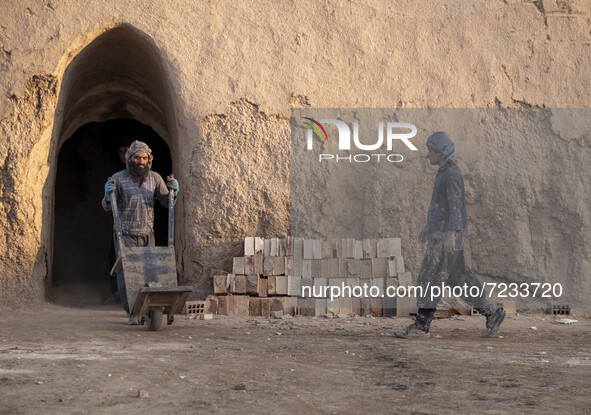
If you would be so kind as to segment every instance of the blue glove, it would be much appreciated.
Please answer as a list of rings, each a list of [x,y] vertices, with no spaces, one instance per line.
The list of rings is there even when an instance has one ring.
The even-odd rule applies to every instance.
[[[115,180],[113,179],[109,179],[105,185],[105,196],[104,196],[106,201],[109,202],[111,201],[110,194],[110,192],[115,190],[116,188]]]
[[[176,197],[179,191],[179,184],[177,180],[173,178],[167,177],[167,188],[171,191],[175,190],[174,191],[174,196]]]

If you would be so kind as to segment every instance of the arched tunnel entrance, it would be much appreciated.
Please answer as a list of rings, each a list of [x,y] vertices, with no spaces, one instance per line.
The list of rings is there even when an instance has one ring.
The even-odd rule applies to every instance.
[[[118,119],[97,123],[89,123],[80,128],[64,144],[60,150],[58,157],[55,191],[53,282],[53,296],[56,301],[74,304],[95,304],[103,302],[113,302],[113,294],[117,292],[116,279],[108,274],[115,261],[115,255],[112,234],[113,221],[111,212],[105,212],[100,205],[105,181],[110,175],[125,168],[124,161],[120,157],[120,149],[127,147],[133,140],[138,139],[149,145],[154,155],[152,170],[166,177],[172,170],[172,162],[169,149],[164,140],[150,127],[131,119]],[[155,208],[155,236],[157,245],[167,245],[168,211],[157,202]]]
[[[54,160],[53,175],[55,179],[53,191],[53,203],[48,207],[52,213],[52,262],[48,279],[51,298],[59,302],[75,305],[98,304],[108,298],[117,286],[108,275],[114,259],[112,249],[112,213],[103,211],[100,202],[104,193],[104,185],[108,177],[125,167],[119,156],[119,147],[136,139],[146,142],[152,149],[154,156],[152,169],[165,177],[173,171],[178,139],[176,112],[171,83],[162,59],[162,54],[151,38],[129,25],[125,24],[102,33],[76,55],[65,70],[62,80],[54,123],[50,156]],[[155,212],[156,245],[165,245],[167,238],[167,211],[156,203]],[[181,249],[175,241],[177,252]]]

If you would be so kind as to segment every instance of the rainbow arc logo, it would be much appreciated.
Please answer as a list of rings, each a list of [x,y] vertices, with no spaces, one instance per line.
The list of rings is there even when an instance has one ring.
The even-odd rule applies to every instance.
[[[311,118],[307,117],[302,117],[305,119],[310,121],[310,123],[306,122],[303,123],[307,125],[316,131],[322,142],[323,141],[328,141],[328,137],[326,132],[324,128],[321,123]]]

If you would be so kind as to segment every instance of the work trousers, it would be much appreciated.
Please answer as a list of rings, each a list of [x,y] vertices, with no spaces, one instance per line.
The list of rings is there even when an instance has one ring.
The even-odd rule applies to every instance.
[[[481,283],[478,279],[466,265],[463,250],[459,250],[452,254],[445,254],[443,241],[430,240],[421,267],[418,279],[418,284],[422,289],[422,296],[417,296],[418,313],[415,322],[416,326],[428,331],[441,295],[435,287],[441,288],[443,283],[452,289],[457,286],[462,287],[462,294],[460,298],[480,313],[487,317],[493,314],[498,308],[487,300]],[[471,290],[472,294],[478,293],[483,295],[470,295],[470,287],[478,287]],[[459,289],[455,291],[459,293]]]
[[[122,238],[123,245],[126,247],[151,247],[155,246],[155,241],[154,234],[153,232],[148,235],[144,236],[123,235]],[[124,310],[129,314],[131,310],[128,302],[124,277],[123,266],[121,265],[117,270],[117,282],[118,290]],[[114,233],[115,247],[117,258],[119,257],[119,245],[117,242],[117,237]]]

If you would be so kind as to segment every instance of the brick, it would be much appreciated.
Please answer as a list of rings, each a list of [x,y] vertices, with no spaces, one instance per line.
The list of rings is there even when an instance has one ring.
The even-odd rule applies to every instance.
[[[348,270],[347,272],[348,264],[348,259],[346,258],[339,258],[339,269],[338,276],[344,278],[346,278],[348,275]]]
[[[294,275],[293,270],[293,256],[286,256],[285,259],[285,275]]]
[[[267,297],[268,287],[268,282],[267,278],[264,278],[260,277],[258,283],[258,296],[261,297]]]
[[[249,297],[245,295],[236,295],[238,296],[233,296],[233,313],[237,315],[246,316],[250,315],[249,314]]]
[[[291,296],[299,296],[301,295],[301,291],[300,287],[301,287],[302,278],[299,276],[288,276],[288,290],[287,294]]]
[[[391,256],[390,253],[390,244],[388,239],[378,239],[377,242],[377,252],[376,257],[381,258],[386,258]]]
[[[313,259],[315,260],[311,260],[311,272],[312,278],[316,278],[321,276],[321,260],[319,259]]]
[[[273,275],[271,275],[267,277],[267,294],[270,295],[275,295],[276,293],[276,277]]]
[[[285,238],[285,256],[287,256],[292,257],[294,254],[294,247],[293,242],[294,244],[294,238],[290,236],[289,236]]]
[[[312,260],[308,260],[304,259],[302,262],[302,277],[307,279],[311,279],[312,277]]]
[[[295,297],[291,297],[287,296],[288,297],[281,297],[281,301],[283,302],[283,310],[285,314],[287,314],[294,315],[297,307],[297,300],[299,300]]]
[[[316,240],[312,240],[312,249],[313,259],[320,260],[322,259],[322,241],[319,239],[314,239]]]
[[[372,274],[373,278],[384,278],[388,276],[387,263],[387,259],[385,258],[374,258],[370,261],[372,261]]]
[[[362,244],[363,254],[363,258],[375,258],[377,253],[377,243],[376,239],[363,239]]]
[[[358,276],[360,272],[360,260],[358,259],[351,259],[353,258],[347,260],[347,275],[343,276],[345,277]]]
[[[340,258],[348,258],[348,240],[347,238],[343,238],[339,241],[341,242],[340,251]]]
[[[363,254],[362,241],[360,240],[354,240],[354,258],[357,259],[361,259],[363,258]]]
[[[263,259],[263,274],[268,275],[272,275],[274,262],[273,257],[269,256],[265,256]]]
[[[333,258],[339,258],[341,257],[342,243],[341,239],[331,239],[331,243],[333,250]]]
[[[510,314],[516,314],[516,303],[517,302],[508,300],[506,301],[502,301],[498,303],[498,306],[502,307],[505,311],[507,315]]]
[[[214,290],[214,294],[228,294],[227,275],[215,275],[213,278]]]
[[[360,278],[356,277],[350,277],[345,279],[345,285],[353,288],[353,287],[361,285],[360,284]]]
[[[294,256],[293,259],[293,270],[291,275],[298,276],[303,276],[303,259]]]
[[[315,311],[314,315],[317,316],[323,316],[327,314],[327,300],[325,299],[317,299],[319,298],[315,299]]]
[[[416,297],[396,297],[396,317],[407,317],[413,314],[417,313]]]
[[[269,239],[265,239],[264,242],[264,246],[263,255],[264,257],[271,256],[271,240]]]
[[[385,279],[385,290],[388,290],[389,287],[391,287],[390,289],[390,293],[395,293],[395,291],[398,286],[398,279],[394,277],[390,277]]]
[[[278,256],[278,238],[271,238],[271,242],[270,255],[271,257],[275,257]]]
[[[370,314],[374,317],[382,317],[383,315],[383,299],[381,298],[371,298],[370,301]]]
[[[217,298],[213,296],[210,296],[206,297],[205,302],[204,313],[217,314],[218,304]]]
[[[296,258],[303,259],[303,253],[304,239],[302,238],[294,238],[293,243],[293,253],[294,259]]]
[[[284,275],[285,273],[285,257],[274,257],[273,260],[273,275]]]
[[[250,274],[246,276],[246,293],[250,295],[258,295],[259,289],[259,279],[260,279],[259,275],[255,274]]]
[[[189,315],[204,314],[205,305],[205,301],[186,301],[186,306],[184,310],[184,314]]]
[[[264,239],[259,237],[255,237],[254,240],[254,255],[264,255]]]
[[[245,274],[244,270],[244,266],[245,262],[244,257],[234,257],[233,260],[233,274]]]
[[[252,237],[246,237],[244,240],[244,255],[246,256],[250,256],[254,255],[255,251],[254,250],[254,238]]]
[[[311,239],[304,239],[303,244],[303,258],[306,260],[310,260],[314,258],[313,253],[313,240]]]
[[[412,274],[408,271],[398,275],[398,278],[399,286],[408,286],[413,285]]]
[[[228,297],[230,296],[222,296],[217,298],[217,314],[220,315],[227,315],[228,313]]]
[[[323,278],[330,278],[330,263],[331,259],[322,259],[321,262],[321,271],[320,276]]]
[[[397,257],[402,256],[401,247],[401,238],[390,238],[389,241],[390,256],[395,256]]]
[[[252,316],[261,316],[261,301],[262,299],[255,297],[249,297],[249,315]]]
[[[298,308],[298,314],[304,316],[314,316],[315,314],[315,299],[313,298],[300,298],[297,300]]]
[[[372,259],[363,259],[361,260],[360,261],[360,270],[359,277],[365,279],[371,278],[373,277],[372,266]]]
[[[316,297],[325,297],[324,292],[325,292],[325,288],[327,285],[327,279],[325,278],[317,277],[319,278],[314,278],[314,290],[313,292]]]
[[[255,254],[253,258],[254,266],[254,273],[257,274],[262,274],[264,273],[264,269],[263,264],[264,258],[263,256],[259,254]]]
[[[339,276],[339,259],[337,258],[333,258],[328,260],[329,262],[329,278],[338,278]]]
[[[313,293],[314,280],[311,278],[302,278],[300,284],[300,293],[299,295],[303,297],[304,295],[307,297],[311,297]]]
[[[279,238],[278,241],[278,256],[280,257],[284,257],[285,255],[286,248],[285,247],[285,238]]]
[[[247,279],[246,275],[235,275],[234,279],[234,283],[232,288],[232,292],[236,294],[246,294]]]
[[[361,299],[359,298],[353,297],[352,299],[351,297],[352,307],[352,313],[356,315],[362,315],[361,306]]]
[[[245,256],[244,259],[245,259],[244,268],[244,274],[248,275],[249,274],[255,274],[254,263],[254,256]]]
[[[368,298],[361,298],[360,301],[360,315],[363,316],[367,316],[371,315],[371,306],[370,299]]]
[[[383,316],[386,317],[391,317],[396,316],[396,298],[394,297],[387,297],[387,296],[383,298],[382,306],[383,310]]]
[[[394,259],[388,259],[388,272],[387,276],[390,277],[395,277],[398,275],[397,271],[397,267],[396,260]]]
[[[275,287],[276,291],[276,295],[287,295],[288,293],[288,277],[286,276],[276,276],[276,285]]]
[[[322,240],[321,244],[322,246],[322,259],[329,259],[333,258],[333,246],[331,240]]]
[[[385,282],[385,278],[372,278],[371,281],[371,285],[378,288],[379,292],[378,294],[381,299],[385,294],[384,292]]]
[[[261,316],[266,317],[270,317],[272,309],[273,299],[269,298],[261,298]]]
[[[348,315],[353,314],[353,298],[349,297],[343,297],[339,299],[340,306],[339,309],[339,313]]]
[[[336,315],[340,313],[340,299],[337,298],[332,300],[328,299],[327,302],[327,313],[330,312]]]
[[[403,256],[402,255],[398,256],[391,257],[388,261],[389,270],[389,274],[393,274],[391,273],[394,272],[394,275],[388,275],[391,276],[395,276],[401,273],[405,272],[404,261]]]

